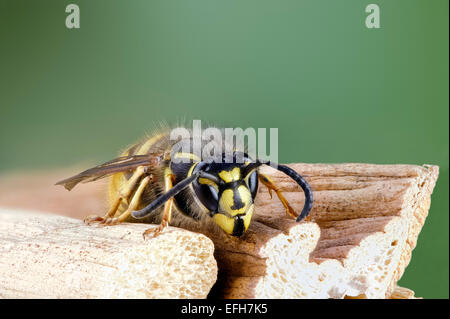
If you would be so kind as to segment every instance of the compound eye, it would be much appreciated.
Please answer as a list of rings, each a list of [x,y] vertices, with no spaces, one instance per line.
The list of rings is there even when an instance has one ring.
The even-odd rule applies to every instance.
[[[256,170],[254,172],[250,174],[250,176],[246,179],[247,185],[251,193],[253,201],[255,198],[257,193],[258,187],[258,174]]]
[[[206,184],[201,184],[197,182],[197,183],[194,184],[194,189],[196,194],[198,198],[201,202],[209,211],[213,212],[217,212],[218,208],[218,195],[217,191],[213,186]]]

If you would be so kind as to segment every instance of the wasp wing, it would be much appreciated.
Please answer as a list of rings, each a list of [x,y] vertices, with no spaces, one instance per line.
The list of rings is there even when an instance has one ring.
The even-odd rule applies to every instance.
[[[140,155],[122,156],[97,166],[84,171],[76,175],[58,182],[54,185],[62,185],[69,191],[75,187],[79,182],[85,183],[95,181],[115,173],[135,170],[138,166],[145,166],[150,167],[158,165],[162,161],[162,156],[159,154],[148,154],[146,155]]]

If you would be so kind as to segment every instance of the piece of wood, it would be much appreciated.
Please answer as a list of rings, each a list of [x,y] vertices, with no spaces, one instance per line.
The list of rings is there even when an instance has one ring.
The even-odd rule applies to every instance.
[[[228,298],[385,298],[411,295],[403,293],[396,286],[411,258],[411,254],[428,212],[432,193],[438,174],[438,166],[351,164],[293,164],[289,165],[307,179],[312,187],[315,199],[310,221],[296,223],[288,216],[276,196],[271,200],[266,188],[261,184],[257,197],[255,214],[249,229],[242,238],[233,238],[225,235],[212,223],[184,223],[174,218],[174,225],[205,234],[214,241],[215,255],[219,268],[218,281],[210,295]],[[31,178],[27,175],[6,177],[0,184],[0,204],[15,207],[31,206],[46,211],[61,212],[80,218],[93,213],[100,214],[106,210],[106,194],[102,189],[103,183],[93,183],[81,185],[70,193],[50,185],[55,181],[78,172],[74,169],[69,172],[56,172]],[[301,212],[304,196],[298,186],[285,175],[265,166],[262,171],[273,179],[296,210]],[[27,191],[10,185],[27,185]]]
[[[217,277],[217,265],[213,255],[214,247],[211,241],[203,235],[172,227],[157,238],[144,241],[141,233],[150,225],[136,224],[127,224],[118,226],[88,227],[80,220],[48,214],[44,215],[3,209],[0,212],[0,298],[206,298]]]
[[[306,178],[313,190],[314,202],[309,221],[297,223],[287,216],[284,208],[275,196],[271,199],[267,190],[261,186],[257,198],[256,214],[247,233],[239,239],[228,237],[211,227],[206,230],[190,224],[189,229],[203,232],[214,241],[216,249],[215,254],[219,267],[219,279],[213,290],[213,295],[228,298],[344,298],[348,297],[371,298],[387,298],[400,296],[396,286],[411,258],[411,254],[428,213],[432,193],[438,174],[438,166],[350,164],[294,164],[289,166]],[[263,172],[270,176],[296,210],[300,212],[304,202],[304,195],[290,178],[271,168],[262,168]]]
[[[398,286],[396,286],[390,296],[390,299],[423,299],[415,297],[415,295],[414,291],[410,290],[410,289]]]

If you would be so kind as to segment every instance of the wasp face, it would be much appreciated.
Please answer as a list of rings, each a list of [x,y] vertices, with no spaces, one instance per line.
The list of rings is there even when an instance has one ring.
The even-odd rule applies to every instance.
[[[248,228],[251,220],[254,208],[254,199],[257,193],[258,181],[257,171],[253,170],[247,173],[245,169],[245,164],[208,164],[204,163],[199,168],[215,177],[213,178],[199,178],[193,185],[197,196],[204,206],[208,209],[216,224],[220,227],[227,233],[234,236],[241,236]]]

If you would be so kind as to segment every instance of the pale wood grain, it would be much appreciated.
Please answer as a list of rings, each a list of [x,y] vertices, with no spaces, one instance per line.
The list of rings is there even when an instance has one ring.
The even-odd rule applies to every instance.
[[[87,227],[82,221],[62,216],[37,214],[28,212],[0,209],[0,298],[205,298],[209,292],[217,277],[217,265],[213,255],[214,247],[211,241],[203,235],[172,227],[156,239],[144,241],[141,233],[150,226],[139,224],[124,224],[119,226]]]

